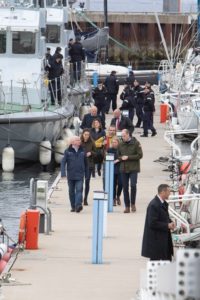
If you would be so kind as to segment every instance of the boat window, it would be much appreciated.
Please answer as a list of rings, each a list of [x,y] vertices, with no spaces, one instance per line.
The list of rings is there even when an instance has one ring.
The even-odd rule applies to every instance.
[[[35,52],[36,34],[32,32],[13,32],[12,35],[12,53],[15,54],[34,54]]]
[[[59,43],[60,41],[60,26],[56,25],[47,25],[46,30],[46,42],[49,43]]]
[[[6,51],[6,32],[0,32],[0,53],[5,53]]]

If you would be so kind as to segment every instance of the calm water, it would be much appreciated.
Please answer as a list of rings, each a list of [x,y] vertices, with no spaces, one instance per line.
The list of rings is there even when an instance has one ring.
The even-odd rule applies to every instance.
[[[16,166],[13,174],[7,174],[1,171],[0,174],[0,217],[3,221],[3,223],[8,233],[12,238],[16,239],[18,234],[19,224],[19,219],[22,211],[23,211],[29,207],[30,195],[30,179],[33,178],[44,180],[48,180],[49,188],[59,172],[59,168],[55,168],[55,166],[49,166],[47,172],[44,172],[39,164],[26,165]]]

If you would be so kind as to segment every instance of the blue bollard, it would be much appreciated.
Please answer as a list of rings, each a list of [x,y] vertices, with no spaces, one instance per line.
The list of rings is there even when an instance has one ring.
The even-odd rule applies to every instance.
[[[94,87],[97,87],[98,83],[98,76],[99,78],[97,71],[94,71],[93,75],[92,76],[92,82]]]
[[[108,194],[108,212],[113,212],[113,195],[114,177],[114,154],[109,153],[109,154],[106,155],[105,172],[105,192],[109,193]]]
[[[102,264],[103,262],[102,256],[103,254],[103,241],[104,213],[104,192],[102,191],[96,191],[94,192],[93,201],[93,226],[92,245],[92,263],[95,264]]]
[[[107,237],[107,221],[108,205],[108,194],[106,193],[104,193],[104,216],[103,231],[103,237]]]

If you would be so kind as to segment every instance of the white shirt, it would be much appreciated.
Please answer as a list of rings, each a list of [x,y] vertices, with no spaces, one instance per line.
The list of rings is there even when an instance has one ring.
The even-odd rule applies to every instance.
[[[164,201],[158,194],[157,196],[160,200],[163,205]]]

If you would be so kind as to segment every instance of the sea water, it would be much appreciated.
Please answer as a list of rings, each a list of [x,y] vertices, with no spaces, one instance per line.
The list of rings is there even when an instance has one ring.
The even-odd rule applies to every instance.
[[[19,221],[21,213],[25,210],[29,208],[30,198],[30,179],[33,178],[48,181],[48,186],[50,187],[55,179],[60,169],[52,165],[48,167],[46,172],[44,172],[40,164],[26,164],[16,166],[13,173],[6,173],[0,170],[0,217],[8,234],[15,240],[17,240],[18,233],[19,229]]]

